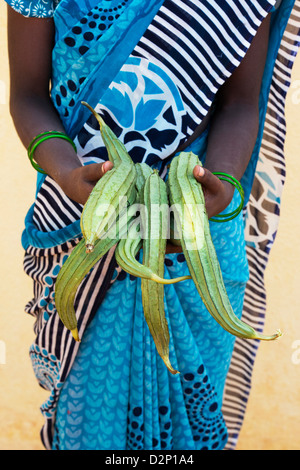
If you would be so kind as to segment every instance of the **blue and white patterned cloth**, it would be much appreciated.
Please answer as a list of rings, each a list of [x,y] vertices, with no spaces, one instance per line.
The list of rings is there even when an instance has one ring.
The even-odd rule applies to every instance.
[[[27,0],[12,0],[8,2],[13,9],[17,12],[21,14],[26,17],[31,17],[46,18],[53,17],[54,12],[55,8],[59,2],[59,0],[39,0],[35,1]]]

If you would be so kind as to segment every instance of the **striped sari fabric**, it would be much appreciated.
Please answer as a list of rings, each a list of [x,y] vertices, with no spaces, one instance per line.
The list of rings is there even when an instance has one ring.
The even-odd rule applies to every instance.
[[[300,32],[300,2],[296,1],[285,27],[278,51],[274,59],[274,66],[268,99],[265,119],[258,161],[249,201],[245,209],[245,234],[246,246],[250,275],[245,294],[243,313],[243,319],[257,329],[263,329],[266,315],[266,294],[264,282],[264,275],[269,258],[271,249],[276,238],[280,215],[280,203],[286,177],[285,154],[285,138],[286,134],[285,113],[285,105],[287,94],[291,84],[291,71],[299,48]],[[235,448],[243,422],[251,389],[251,380],[254,363],[259,345],[256,341],[243,342],[237,339],[232,358],[232,362],[227,378],[223,404],[223,412],[229,432],[229,437],[226,449],[232,450]],[[282,1],[281,8],[285,7],[286,2]],[[278,15],[282,12],[279,7]]]

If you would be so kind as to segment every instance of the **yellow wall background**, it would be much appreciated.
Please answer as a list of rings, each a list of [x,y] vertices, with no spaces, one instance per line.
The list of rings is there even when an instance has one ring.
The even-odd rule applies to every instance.
[[[286,157],[288,173],[282,204],[282,214],[278,235],[271,255],[266,277],[268,304],[266,331],[273,331],[280,327],[285,334],[279,342],[261,344],[255,367],[252,392],[237,450],[300,450],[300,295],[300,274],[299,270],[300,254],[299,236],[300,230],[300,187],[299,183],[300,163],[300,137],[299,132],[300,92],[300,55],[294,66],[292,84],[287,101],[287,128]],[[6,2],[0,3],[0,156],[1,160],[0,211],[1,220],[0,245],[1,274],[0,293],[0,450],[42,450],[39,434],[43,422],[39,408],[49,393],[39,388],[33,374],[27,351],[33,339],[33,319],[24,313],[24,305],[32,296],[31,280],[22,272],[23,252],[20,239],[25,214],[33,201],[36,175],[27,160],[26,153],[19,141],[8,112],[9,86],[6,34]]]

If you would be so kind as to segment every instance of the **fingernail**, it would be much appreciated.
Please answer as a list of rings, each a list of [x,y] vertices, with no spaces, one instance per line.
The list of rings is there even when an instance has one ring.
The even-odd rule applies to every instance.
[[[198,175],[199,176],[201,177],[204,176],[204,168],[201,166],[199,166]]]
[[[109,170],[110,166],[109,162],[105,162],[103,165],[103,171],[105,172]]]

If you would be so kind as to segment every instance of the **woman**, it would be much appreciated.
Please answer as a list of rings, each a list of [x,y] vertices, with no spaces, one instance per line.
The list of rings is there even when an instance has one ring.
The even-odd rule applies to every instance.
[[[79,221],[82,208],[96,182],[111,168],[95,119],[80,102],[85,100],[96,109],[126,146],[134,161],[145,161],[159,170],[162,178],[166,178],[171,157],[184,148],[197,153],[204,164],[204,169],[195,166],[194,176],[204,189],[206,207],[209,219],[222,212],[228,213],[240,203],[232,185],[219,179],[213,172],[223,171],[242,181],[248,203],[254,181],[270,87],[274,70],[266,58],[274,60],[295,2],[267,0],[216,2],[193,0],[137,0],[27,1],[7,0],[9,49],[11,80],[11,113],[20,138],[27,149],[36,136],[52,130],[64,133],[73,142],[60,138],[47,139],[37,146],[33,158],[45,173],[38,173],[36,199],[28,213],[22,240],[25,251],[24,270],[34,279],[34,297],[25,310],[36,317],[35,327],[36,339],[29,352],[39,384],[52,392],[41,408],[46,420],[41,437],[46,449],[153,449],[218,450],[237,439],[238,425],[232,440],[222,407],[226,381],[234,348],[234,338],[217,325],[205,309],[191,282],[165,287],[166,311],[171,333],[170,355],[183,373],[171,378],[157,355],[143,318],[140,281],[120,271],[115,262],[113,249],[98,263],[81,285],[75,303],[82,343],[76,343],[60,322],[55,310],[54,295],[55,280],[61,266],[81,237]],[[243,214],[221,225],[211,221],[211,230],[229,297],[237,316],[242,315],[245,290],[249,275]],[[183,256],[179,249],[169,243],[166,258],[166,276],[184,275],[188,270]]]

